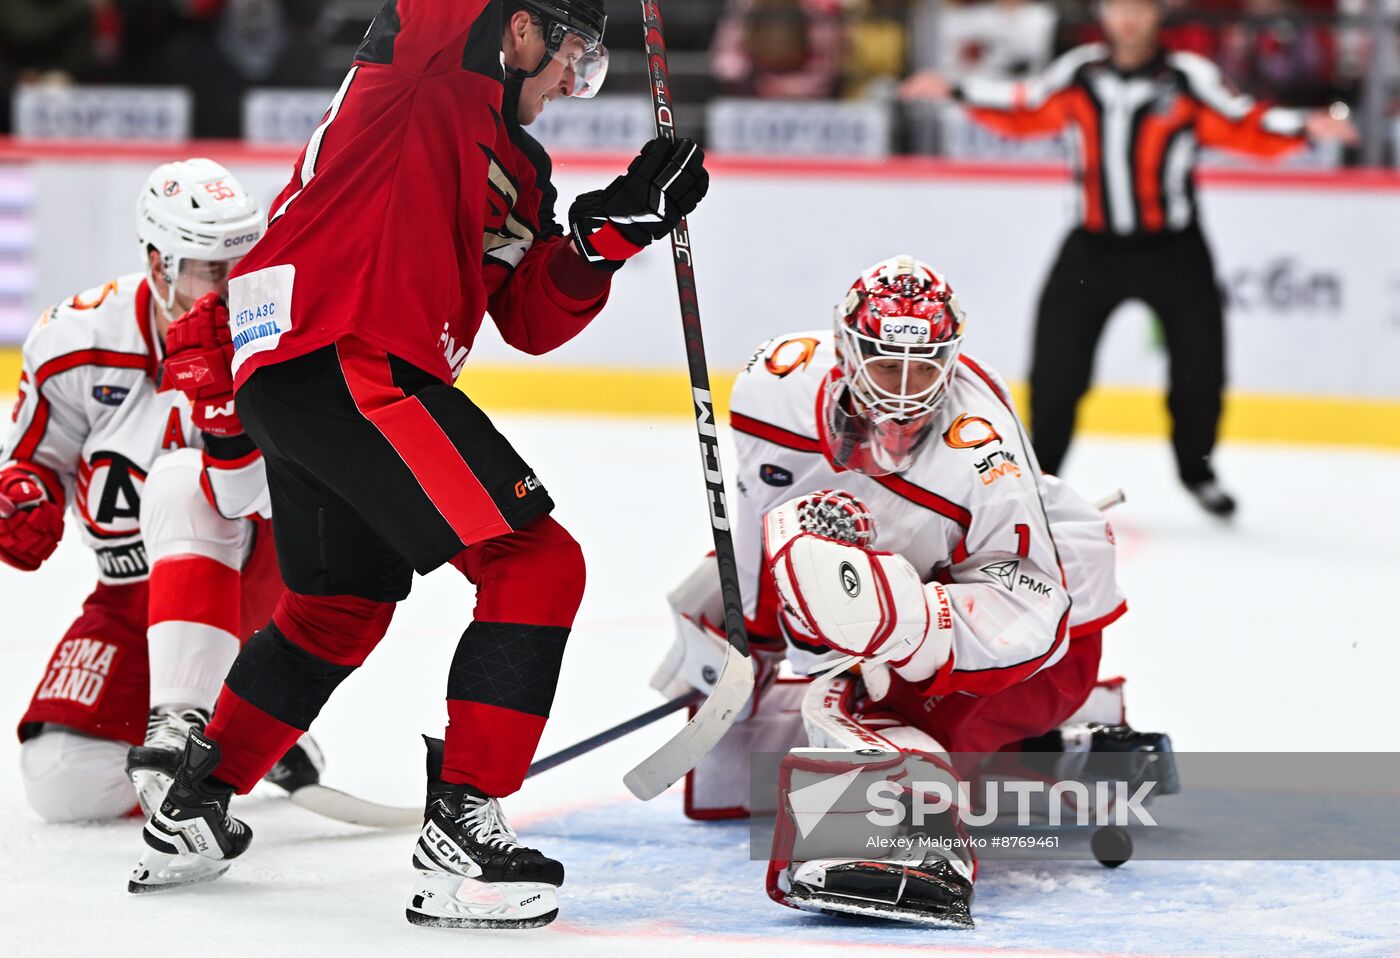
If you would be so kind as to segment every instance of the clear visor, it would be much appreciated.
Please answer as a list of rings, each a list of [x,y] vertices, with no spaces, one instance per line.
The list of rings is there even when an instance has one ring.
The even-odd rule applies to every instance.
[[[842,341],[843,365],[858,410],[876,423],[888,420],[909,420],[928,415],[937,407],[953,369],[961,344],[960,335],[947,342],[934,344],[892,342],[861,333],[842,323],[838,323]]]
[[[932,412],[907,421],[888,418],[876,420],[857,410],[848,381],[842,377],[834,377],[825,385],[824,416],[831,457],[838,466],[869,476],[881,476],[900,473],[908,469],[931,430],[933,419]]]
[[[183,258],[177,262],[175,278],[171,289],[173,302],[169,305],[180,305],[186,310],[207,293],[216,292],[223,298],[227,297],[229,276],[238,263],[238,259],[215,261]]]
[[[609,58],[608,50],[602,43],[583,34],[570,30],[562,24],[555,24],[549,44],[554,59],[565,67],[565,75],[571,86],[570,97],[587,99],[595,96],[601,88],[608,72]]]

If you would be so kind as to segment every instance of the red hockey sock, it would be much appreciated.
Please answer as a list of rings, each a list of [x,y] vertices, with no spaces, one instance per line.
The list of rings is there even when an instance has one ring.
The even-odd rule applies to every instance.
[[[214,776],[233,787],[238,794],[247,794],[304,732],[275,718],[244,699],[224,685],[205,735],[219,745],[220,759]]]
[[[219,744],[221,756],[216,776],[246,794],[311,724],[336,687],[358,667],[383,636],[392,616],[394,605],[350,596],[305,596],[287,592],[274,615],[273,623],[253,636],[243,648],[228,675],[206,734]]]
[[[474,620],[460,640],[448,677],[448,712],[443,769],[443,781],[472,785],[490,795],[502,797],[517,791],[531,762],[551,708],[568,633],[582,597],[585,569],[580,547],[554,519],[546,517],[527,528],[471,547],[454,562],[479,588]]]

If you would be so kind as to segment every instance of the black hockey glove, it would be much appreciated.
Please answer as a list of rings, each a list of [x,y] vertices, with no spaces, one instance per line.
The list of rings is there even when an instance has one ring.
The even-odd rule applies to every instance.
[[[698,204],[708,191],[709,175],[704,168],[704,152],[689,138],[672,141],[659,137],[646,144],[624,174],[615,179],[606,189],[580,195],[570,208],[569,219],[574,244],[583,258],[600,270],[613,271],[652,242],[666,237]]]

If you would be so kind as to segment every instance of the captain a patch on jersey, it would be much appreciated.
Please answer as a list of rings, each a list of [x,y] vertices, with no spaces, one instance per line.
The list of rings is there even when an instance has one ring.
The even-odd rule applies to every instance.
[[[784,487],[792,485],[794,480],[793,474],[788,470],[774,464],[765,463],[760,466],[759,476],[764,483],[777,487]]]

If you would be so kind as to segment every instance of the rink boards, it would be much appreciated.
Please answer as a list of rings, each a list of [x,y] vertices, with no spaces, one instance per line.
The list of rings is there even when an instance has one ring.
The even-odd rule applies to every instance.
[[[708,352],[717,380],[716,396],[762,339],[787,331],[825,326],[833,304],[863,266],[896,252],[910,252],[936,264],[952,281],[970,315],[967,351],[1019,382],[1028,369],[1032,317],[1041,282],[1073,216],[1073,189],[1060,168],[988,166],[916,160],[869,163],[801,163],[715,158],[713,191],[691,224]],[[1213,172],[1203,177],[1202,207],[1229,307],[1229,375],[1232,391],[1225,429],[1230,437],[1400,447],[1400,269],[1392,256],[1400,236],[1400,178],[1389,174]],[[132,197],[154,163],[195,151],[222,160],[266,203],[289,177],[292,154],[213,142],[161,150],[73,145],[33,148],[0,142],[6,248],[12,262],[0,278],[12,307],[0,337],[17,338],[30,318],[59,298],[133,268]],[[690,404],[679,371],[683,360],[668,253],[654,247],[619,275],[608,310],[583,336],[545,358],[515,354],[488,328],[479,338],[467,380],[483,405],[499,409],[686,415]],[[1103,434],[1161,434],[1165,421],[1160,392],[1167,362],[1147,308],[1127,303],[1111,323],[1096,365],[1101,386],[1083,411],[1086,428]],[[563,155],[555,164],[561,217],[574,194],[606,182],[625,163],[625,157]],[[13,382],[14,355],[0,350],[0,383]]]

